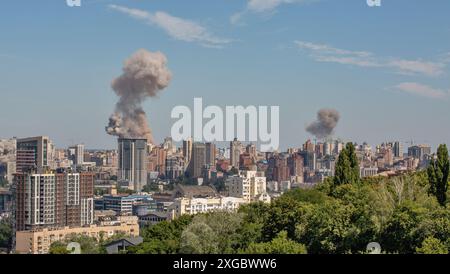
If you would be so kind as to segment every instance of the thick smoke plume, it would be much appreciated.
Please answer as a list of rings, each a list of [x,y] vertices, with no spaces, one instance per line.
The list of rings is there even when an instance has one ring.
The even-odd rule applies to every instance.
[[[338,111],[333,109],[321,109],[317,114],[317,120],[313,122],[306,127],[306,130],[317,138],[322,139],[326,138],[332,135],[334,131],[334,129],[337,125],[340,118],[340,115]]]
[[[140,138],[147,139],[149,143],[153,143],[152,133],[147,120],[146,114],[142,107],[142,103],[148,98],[157,96],[160,91],[168,86],[172,77],[171,73],[167,67],[167,58],[160,52],[152,52],[142,49],[134,53],[130,58],[125,61],[123,69],[123,74],[112,81],[111,87],[119,97],[114,114],[109,118],[109,124],[106,128],[107,133],[122,138]]]

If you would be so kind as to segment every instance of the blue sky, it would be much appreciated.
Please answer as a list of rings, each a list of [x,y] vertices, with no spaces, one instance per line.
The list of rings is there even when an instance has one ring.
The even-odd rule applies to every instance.
[[[281,148],[300,146],[309,136],[304,127],[314,120],[318,109],[326,107],[338,109],[342,115],[335,135],[345,140],[366,141],[372,144],[393,140],[450,144],[450,1],[382,0],[382,7],[369,8],[364,0],[302,0],[133,0],[82,0],[82,7],[68,7],[65,0],[25,1],[3,1],[0,10],[0,138],[49,135],[59,147],[82,142],[91,148],[112,148],[116,146],[115,138],[106,134],[104,128],[117,100],[110,86],[111,80],[121,74],[122,61],[140,48],[164,52],[174,79],[157,99],[149,100],[144,104],[155,138],[159,141],[170,134],[171,124],[170,113],[173,107],[180,104],[192,106],[194,97],[203,97],[204,105],[280,105],[280,134]]]

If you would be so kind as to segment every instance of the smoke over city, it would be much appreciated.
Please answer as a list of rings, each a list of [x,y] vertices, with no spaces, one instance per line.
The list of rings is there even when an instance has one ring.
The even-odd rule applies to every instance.
[[[149,143],[153,143],[153,139],[151,129],[147,120],[146,114],[142,107],[142,103],[148,98],[155,97],[159,94],[159,92],[168,86],[172,77],[171,73],[167,67],[167,59],[165,55],[160,52],[152,52],[142,49],[134,53],[130,58],[125,61],[123,69],[123,74],[113,80],[111,87],[119,97],[119,101],[116,105],[115,112],[109,117],[109,124],[106,128],[106,133],[123,138],[140,138],[147,139]]]
[[[313,122],[306,127],[306,130],[317,138],[322,139],[326,138],[332,135],[334,131],[334,129],[337,125],[340,118],[340,115],[338,111],[333,109],[320,109],[317,114],[317,120]]]

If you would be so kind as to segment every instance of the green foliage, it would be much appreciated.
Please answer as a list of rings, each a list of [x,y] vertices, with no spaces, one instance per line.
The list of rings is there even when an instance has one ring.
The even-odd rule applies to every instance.
[[[51,243],[49,250],[49,254],[67,254],[71,253],[67,250],[67,243],[59,241],[58,241]]]
[[[8,249],[12,248],[11,247],[12,239],[13,235],[13,231],[9,219],[2,219],[0,222],[0,247]]]
[[[134,193],[134,191],[126,188],[122,188],[120,186],[117,190],[118,194],[126,194],[130,195]]]
[[[8,187],[8,181],[2,176],[0,176],[0,187],[4,187],[2,188]]]
[[[430,186],[430,193],[436,197],[438,201],[441,206],[445,206],[446,202],[447,196],[449,173],[450,166],[449,162],[449,158],[447,146],[444,144],[439,146],[437,153],[437,159],[432,159],[430,164],[427,170]]]
[[[340,152],[335,168],[334,184],[337,185],[347,184],[347,183],[351,184],[358,183],[360,178],[359,177],[359,166],[357,157],[355,151],[355,146],[351,143],[347,143],[345,148]]]
[[[148,226],[142,229],[141,233],[144,239],[143,243],[137,246],[128,248],[129,253],[144,254],[175,254],[180,252],[181,244],[181,236],[184,229],[190,224],[192,220],[192,216],[185,215],[171,222],[165,221],[152,226]]]
[[[164,222],[143,229],[144,243],[129,249],[129,253],[186,253],[201,254],[216,253],[223,254],[234,253],[279,254],[290,253],[330,254],[343,253],[365,253],[369,242],[380,242],[383,253],[446,253],[450,248],[450,208],[440,206],[437,199],[429,193],[430,186],[426,172],[415,172],[392,178],[360,179],[356,174],[353,148],[351,144],[346,146],[343,156],[348,165],[344,168],[343,179],[340,184],[330,177],[313,189],[297,189],[289,191],[280,197],[272,200],[271,205],[260,202],[243,205],[236,213],[216,212],[193,216],[184,216],[170,222]]]
[[[191,254],[230,254],[236,251],[235,245],[238,239],[238,232],[243,220],[242,215],[228,212],[217,212],[210,214],[204,214],[195,216],[192,222],[183,232],[181,238],[181,252]]]
[[[427,237],[422,243],[421,247],[416,248],[416,252],[420,254],[448,254],[449,252],[447,246],[438,239],[437,239],[433,237]]]
[[[49,254],[68,254],[71,252],[67,251],[67,245],[72,242],[75,242],[80,244],[82,254],[106,254],[105,245],[117,240],[128,236],[123,233],[118,233],[113,236],[105,239],[104,234],[100,235],[100,239],[98,239],[84,235],[74,234],[68,236],[65,240],[61,241],[57,241],[52,243],[49,249]]]
[[[151,184],[147,184],[144,186],[142,191],[145,192],[154,192],[159,191],[159,188],[157,184],[155,183],[149,183]]]
[[[349,204],[345,204],[341,201],[333,200],[326,203],[311,208],[305,215],[303,219],[296,227],[296,236],[299,241],[306,244],[309,252],[314,253],[344,253],[355,252],[363,250],[369,242],[373,241],[375,231],[374,226],[366,212],[359,209],[353,205]]]
[[[422,220],[424,219],[427,212],[426,208],[420,206],[409,201],[408,200],[395,209],[391,217],[380,235],[380,242],[384,250],[394,253],[394,252],[404,254],[414,253],[416,247],[420,244],[420,240],[417,236],[416,230]]]
[[[276,238],[272,239],[272,241],[265,243],[251,243],[247,249],[242,253],[251,254],[306,254],[307,252],[306,248],[304,245],[291,240],[287,236],[287,232],[283,231],[278,234]]]
[[[278,235],[281,231],[286,231],[289,238],[293,239],[295,236],[296,225],[302,218],[305,213],[305,207],[303,207],[301,202],[287,196],[283,196],[271,203],[270,207],[267,213],[268,215],[263,227],[263,241],[269,241]]]
[[[297,201],[315,204],[320,204],[326,202],[328,199],[327,195],[326,195],[322,192],[314,189],[310,190],[300,189],[294,189],[289,191],[284,194],[284,197],[291,198]]]
[[[67,243],[71,242],[75,242],[80,244],[81,248],[81,253],[84,254],[99,254],[100,252],[100,245],[98,241],[95,238],[83,235],[72,235],[67,239]]]

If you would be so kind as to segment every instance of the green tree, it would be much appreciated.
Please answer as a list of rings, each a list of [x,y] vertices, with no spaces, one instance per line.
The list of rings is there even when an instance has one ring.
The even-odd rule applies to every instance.
[[[166,221],[161,222],[155,225],[145,227],[141,230],[141,234],[144,238],[144,242],[139,245],[128,249],[129,253],[144,254],[175,254],[180,252],[181,235],[183,231],[191,222],[193,217],[189,215],[184,215],[170,222]]]
[[[149,183],[144,186],[142,191],[145,192],[155,192],[159,191],[159,189],[158,184],[154,183]]]
[[[430,164],[427,170],[430,186],[430,193],[436,197],[438,201],[441,206],[445,206],[447,196],[448,182],[450,165],[449,162],[449,158],[447,146],[445,144],[441,144],[437,151],[437,159],[432,159]]]
[[[416,248],[422,243],[416,232],[419,225],[426,217],[428,210],[420,205],[411,201],[406,201],[395,209],[392,215],[384,228],[381,232],[380,239],[380,243],[383,249],[384,250],[391,253],[410,254],[415,252]]]
[[[445,244],[440,241],[440,240],[433,237],[427,237],[422,243],[421,247],[416,248],[416,252],[420,254],[448,254],[449,252]]]
[[[351,184],[359,182],[359,166],[357,157],[355,152],[355,148],[353,144],[349,142],[344,149],[340,152],[335,168],[335,175],[333,181],[335,185],[340,185],[349,183]]]
[[[221,211],[211,213],[198,215],[194,217],[192,222],[183,232],[181,238],[181,250],[183,253],[204,254],[231,254],[236,252],[236,247],[239,237],[238,233],[243,221],[243,214]]]
[[[7,187],[8,185],[8,181],[2,176],[0,176],[0,187]]]
[[[8,251],[11,247],[13,232],[9,219],[2,219],[0,222],[0,247],[5,248],[6,248]]]
[[[195,219],[186,229],[182,234],[181,241],[181,253],[186,254],[220,254],[219,249],[218,236],[216,232],[203,220]]]
[[[67,254],[71,253],[67,250],[67,243],[60,241],[56,241],[51,244],[49,250],[49,254]]]
[[[289,238],[294,239],[295,235],[296,226],[305,214],[305,207],[303,207],[301,202],[294,199],[288,196],[283,196],[279,198],[272,202],[268,211],[266,221],[263,227],[263,241],[269,241],[274,238],[282,231],[286,231]]]
[[[251,243],[247,249],[242,253],[249,254],[306,254],[307,252],[305,245],[301,244],[289,239],[286,231],[283,231],[278,234],[276,238],[272,239],[272,241],[264,243]]]

